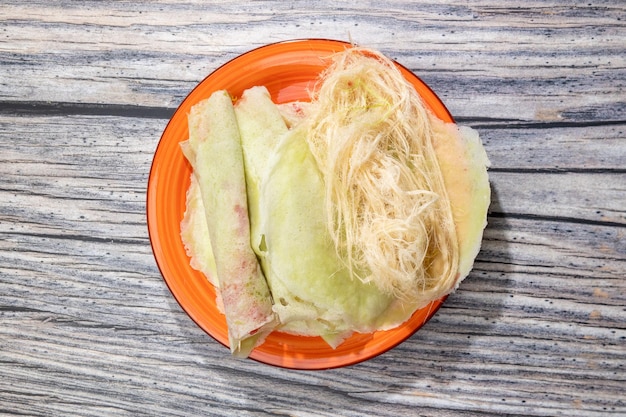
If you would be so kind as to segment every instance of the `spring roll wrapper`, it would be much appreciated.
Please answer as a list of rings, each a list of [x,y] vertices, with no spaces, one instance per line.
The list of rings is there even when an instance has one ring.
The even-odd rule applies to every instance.
[[[182,151],[191,164],[200,189],[216,270],[220,293],[228,328],[230,348],[233,355],[244,357],[270,333],[278,323],[272,308],[272,299],[264,276],[256,256],[250,245],[250,228],[242,148],[237,122],[231,98],[226,91],[217,91],[209,98],[193,106],[189,115],[189,140],[181,144]]]

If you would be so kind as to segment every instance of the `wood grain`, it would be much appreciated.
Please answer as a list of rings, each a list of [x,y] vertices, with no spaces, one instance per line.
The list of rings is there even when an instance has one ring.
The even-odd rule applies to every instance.
[[[626,7],[619,2],[490,1],[406,1],[184,2],[4,2],[0,7],[0,415],[59,416],[461,416],[626,416],[623,386],[626,379],[626,197]],[[169,293],[154,262],[145,222],[145,193],[153,152],[171,113],[191,89],[211,71],[232,58],[262,44],[307,36],[349,40],[379,49],[417,73],[440,96],[458,121],[479,130],[491,161],[492,204],[483,246],[471,275],[428,324],[400,346],[372,360],[346,368],[316,372],[291,371],[235,359],[192,322]]]

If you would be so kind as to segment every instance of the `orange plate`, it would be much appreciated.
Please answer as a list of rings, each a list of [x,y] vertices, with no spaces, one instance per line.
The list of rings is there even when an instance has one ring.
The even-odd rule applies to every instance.
[[[185,208],[185,195],[189,184],[191,169],[180,150],[178,143],[188,138],[187,115],[192,105],[208,97],[216,90],[225,89],[238,98],[246,88],[265,85],[276,103],[308,99],[308,91],[314,84],[318,75],[325,67],[324,57],[348,47],[348,43],[333,40],[311,39],[289,41],[267,45],[243,54],[220,67],[196,86],[176,111],[165,129],[155,153],[149,177],[147,196],[147,221],[152,248],[159,268],[170,290],[180,305],[197,325],[224,346],[228,345],[227,328],[224,316],[218,312],[215,302],[215,290],[202,274],[191,268],[180,237],[180,224]],[[336,349],[330,348],[321,338],[295,336],[279,332],[270,334],[264,343],[251,353],[250,358],[267,364],[294,369],[326,369],[350,365],[369,359],[394,347],[408,338],[433,316],[444,301],[445,297],[419,310],[405,323],[396,329],[368,334],[355,334]],[[452,117],[444,105],[429,87],[407,69],[399,65],[400,70],[415,87],[425,102],[440,119],[452,122]]]

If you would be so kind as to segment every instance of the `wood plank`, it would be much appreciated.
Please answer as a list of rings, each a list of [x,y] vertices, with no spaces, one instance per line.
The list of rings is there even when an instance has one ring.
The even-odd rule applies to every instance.
[[[436,2],[416,6],[411,2],[394,2],[373,2],[367,13],[353,3],[340,9],[327,7],[311,18],[304,3],[287,9],[274,2],[267,2],[266,7],[255,10],[226,3],[211,4],[201,15],[189,4],[152,4],[140,9],[129,3],[102,4],[86,3],[74,8],[46,3],[4,7],[2,17],[9,30],[0,55],[5,64],[0,95],[7,100],[19,100],[130,104],[176,107],[193,86],[217,67],[239,54],[263,44],[287,39],[319,36],[356,41],[382,50],[416,72],[439,94],[456,116],[508,119],[513,115],[520,120],[555,120],[584,119],[590,109],[596,112],[617,112],[616,117],[624,121],[624,98],[617,86],[623,86],[625,62],[623,51],[624,25],[620,19],[625,7],[609,3],[600,7],[585,3],[564,6],[556,2],[539,2],[521,7],[514,1],[495,6],[487,2],[440,4]],[[20,81],[25,77],[39,81],[26,85]]]
[[[46,414],[65,411],[70,403],[84,404],[81,415],[123,415],[143,406],[145,414],[193,415],[217,406],[220,415],[241,415],[263,409],[277,413],[292,409],[294,401],[327,416],[335,414],[331,404],[341,404],[341,415],[396,415],[419,406],[449,415],[485,412],[542,415],[565,412],[580,401],[583,415],[602,415],[607,404],[622,411],[618,398],[623,361],[625,285],[622,278],[626,252],[620,227],[601,224],[591,197],[601,195],[607,208],[620,208],[621,197],[609,186],[586,192],[567,176],[589,181],[586,174],[517,172],[494,172],[491,179],[498,195],[493,208],[502,215],[491,217],[475,270],[426,327],[404,344],[378,358],[350,369],[316,373],[293,373],[230,358],[227,351],[199,330],[170,296],[153,262],[145,227],[145,187],[153,150],[164,126],[164,120],[74,115],[70,117],[2,117],[1,124],[13,127],[11,136],[28,140],[12,141],[8,133],[0,133],[0,176],[4,181],[0,196],[0,273],[6,295],[0,295],[2,329],[4,373],[15,387],[0,395],[18,412]],[[580,211],[568,215],[581,221],[573,222],[533,203],[544,201],[543,193],[525,193],[522,184],[533,184],[536,178],[563,197],[581,195]],[[608,172],[599,174],[605,184],[624,175]],[[272,391],[259,391],[257,380],[272,381]],[[62,139],[53,144],[44,140],[47,135]],[[211,385],[205,388],[207,372],[213,376]],[[566,198],[562,204],[570,208],[573,202]],[[539,395],[541,403],[528,407]]]

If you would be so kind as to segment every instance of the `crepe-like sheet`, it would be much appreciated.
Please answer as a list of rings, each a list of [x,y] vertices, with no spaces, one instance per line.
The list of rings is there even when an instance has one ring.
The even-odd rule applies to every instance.
[[[246,89],[234,107],[240,134],[243,151],[249,214],[251,227],[251,244],[253,249],[259,256],[263,256],[264,251],[262,239],[263,237],[259,230],[260,221],[259,216],[259,196],[261,183],[266,175],[268,167],[268,160],[280,138],[288,132],[288,128],[278,107],[274,104],[266,87],[262,86],[257,86]]]
[[[392,300],[391,296],[382,293],[374,286],[353,278],[336,252],[327,228],[324,207],[323,180],[306,141],[306,130],[297,127],[281,138],[268,164],[270,168],[261,187],[260,216],[267,249],[266,260],[266,274],[275,302],[274,308],[280,317],[282,330],[299,334],[322,336],[331,346],[335,346],[355,331],[367,333],[376,330],[387,308]]]
[[[189,140],[180,144],[183,152],[193,168],[193,174],[198,181],[219,283],[219,289],[228,327],[230,348],[235,356],[245,356],[273,330],[277,323],[268,286],[257,258],[250,244],[250,227],[242,148],[238,126],[231,98],[226,91],[217,91],[209,98],[193,106],[188,117],[189,127]]]

